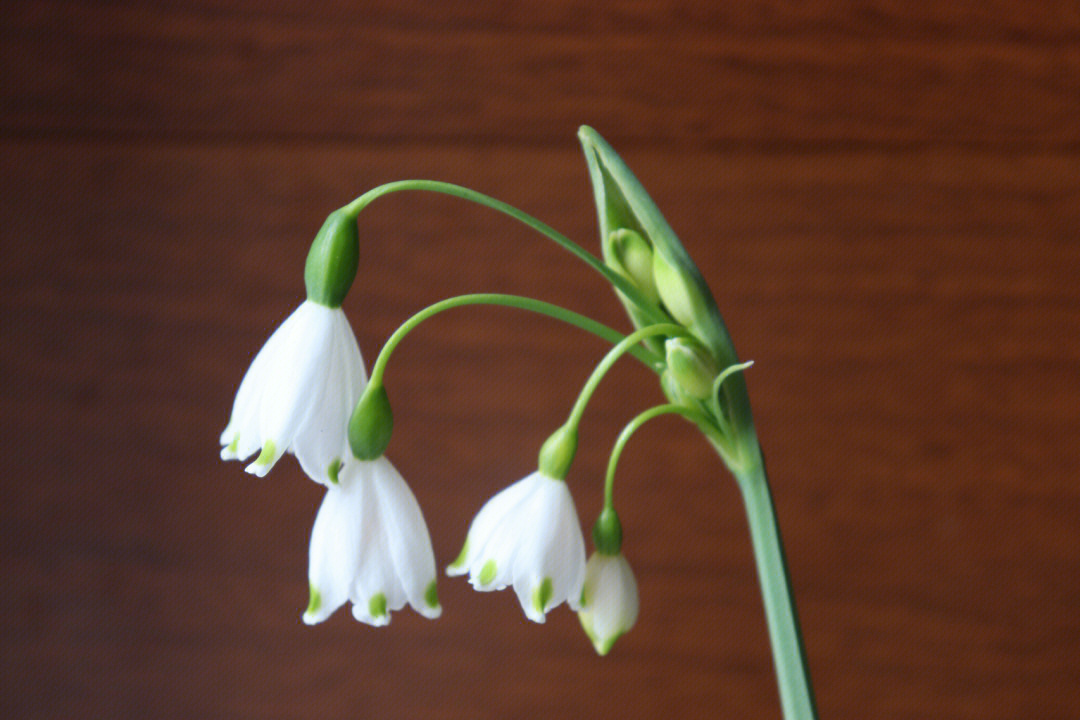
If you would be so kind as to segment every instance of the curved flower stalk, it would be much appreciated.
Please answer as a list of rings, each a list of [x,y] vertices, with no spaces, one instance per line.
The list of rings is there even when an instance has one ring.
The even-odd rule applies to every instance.
[[[221,436],[221,458],[244,460],[261,449],[260,455],[245,470],[264,477],[285,452],[294,452],[305,474],[321,484],[334,484],[346,444],[346,427],[349,416],[366,383],[366,374],[357,341],[342,309],[329,307],[306,299],[272,335],[256,356],[240,385],[228,424]]]
[[[322,622],[347,601],[352,602],[352,613],[357,620],[375,626],[387,625],[392,611],[399,610],[407,603],[422,616],[433,619],[441,614],[436,588],[436,570],[431,540],[418,503],[402,477],[385,456],[370,462],[351,460],[341,470],[339,483],[328,488],[312,529],[309,562],[310,603],[302,618],[307,625]]]
[[[637,620],[639,609],[639,598],[636,580],[629,564],[621,552],[616,554],[596,552],[588,560],[580,610],[578,614],[583,629],[599,655],[606,655],[617,639],[630,630]]]
[[[512,584],[527,618],[542,624],[548,611],[564,601],[575,611],[579,609],[586,564],[583,537],[573,501],[565,482],[537,471],[496,494],[482,508],[473,521],[460,556],[446,569],[450,576],[469,574],[472,586],[479,591],[502,590]]]

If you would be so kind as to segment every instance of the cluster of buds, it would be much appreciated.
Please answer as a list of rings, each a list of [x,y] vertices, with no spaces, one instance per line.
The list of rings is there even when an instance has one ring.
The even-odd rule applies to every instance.
[[[528,619],[543,623],[548,612],[564,602],[577,614],[596,650],[603,655],[638,619],[638,591],[632,570],[622,552],[622,527],[613,505],[612,480],[618,456],[627,439],[646,419],[665,412],[677,412],[697,425],[733,468],[755,450],[744,389],[727,392],[723,382],[741,370],[708,288],[655,206],[616,154],[588,127],[580,132],[599,210],[603,262],[591,258],[626,307],[636,330],[625,338],[573,313],[536,301],[508,296],[463,296],[459,304],[479,298],[551,314],[618,341],[593,373],[568,419],[541,447],[536,471],[493,496],[474,518],[459,556],[446,568],[449,576],[466,575],[475,590],[501,590],[512,586]],[[393,416],[381,374],[390,349],[413,326],[407,322],[386,344],[368,379],[357,341],[341,306],[357,272],[359,248],[356,218],[370,194],[331,214],[314,240],[305,268],[306,300],[272,335],[254,359],[241,384],[222,440],[222,458],[243,460],[256,456],[246,469],[262,477],[287,453],[293,454],[308,477],[327,488],[312,530],[309,561],[310,600],[303,621],[316,624],[350,601],[355,619],[378,627],[406,604],[429,619],[441,614],[436,581],[436,564],[428,530],[415,495],[384,454],[392,436]],[[628,425],[611,456],[604,505],[592,530],[596,551],[589,560],[576,508],[565,479],[576,451],[580,416],[596,384],[614,361],[629,352],[656,371],[669,403],[645,412]],[[505,206],[465,189],[424,181],[400,183],[468,197],[505,211]],[[421,319],[441,309],[433,305]]]

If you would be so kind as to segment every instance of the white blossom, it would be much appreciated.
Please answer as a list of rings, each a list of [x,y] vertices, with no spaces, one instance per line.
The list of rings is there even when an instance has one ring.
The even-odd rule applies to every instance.
[[[483,591],[503,589],[512,584],[527,618],[543,623],[547,611],[564,601],[574,610],[579,609],[585,566],[584,542],[573,500],[564,481],[551,478],[538,471],[508,487],[490,499],[475,517],[460,556],[446,571],[451,575],[469,574],[473,588]]]
[[[417,501],[403,478],[385,457],[369,462],[350,460],[341,471],[338,484],[329,487],[317,515],[312,532],[309,559],[310,604],[302,619],[309,624],[321,622],[347,601],[352,602],[352,613],[357,620],[376,626],[388,624],[390,612],[401,609],[407,601],[417,612],[428,618],[438,617],[441,612],[436,590],[434,554],[428,530]]]
[[[582,607],[578,614],[582,627],[600,655],[606,655],[616,640],[633,626],[638,616],[639,600],[636,581],[629,564],[621,553],[611,555],[597,552],[592,555],[587,564],[582,599]]]
[[[256,356],[240,385],[228,424],[221,436],[221,458],[244,460],[261,449],[259,456],[245,469],[259,476],[265,475],[285,452],[294,452],[305,473],[318,483],[333,484],[344,453],[349,416],[367,381],[366,374],[355,337],[342,309],[328,307],[308,300],[302,303],[271,336]]]

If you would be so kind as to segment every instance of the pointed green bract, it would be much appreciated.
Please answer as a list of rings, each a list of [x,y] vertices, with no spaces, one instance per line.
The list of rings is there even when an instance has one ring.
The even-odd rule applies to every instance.
[[[649,243],[653,250],[654,272],[658,264],[668,268],[680,278],[680,285],[685,293],[692,298],[691,305],[696,308],[690,327],[725,365],[735,362],[735,353],[711,293],[694,264],[669,225],[635,176],[605,140],[592,128],[584,126],[578,132],[585,153],[598,211],[601,239],[622,228],[636,232]],[[655,278],[662,299],[664,295],[659,278]]]
[[[583,125],[579,131],[597,206],[600,233],[606,261],[613,266],[610,245],[606,240],[613,232],[626,229],[640,235],[653,250],[653,274],[659,295],[668,312],[695,335],[705,346],[720,368],[738,363],[736,352],[713,298],[698,269],[657,207],[636,177],[609,144],[592,128]],[[758,451],[744,379],[737,374],[721,386],[714,402],[732,419],[732,430],[747,446],[746,456],[752,456]],[[624,300],[624,305],[637,328],[647,325],[640,309]],[[668,394],[673,401],[682,403],[682,399]]]

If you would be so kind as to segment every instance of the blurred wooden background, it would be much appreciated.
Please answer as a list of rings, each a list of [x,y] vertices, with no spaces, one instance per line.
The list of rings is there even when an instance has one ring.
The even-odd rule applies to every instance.
[[[747,376],[786,538],[822,719],[1080,717],[1080,7],[1074,2],[630,2],[199,2],[7,3],[0,19],[0,204],[4,245],[0,294],[0,423],[7,446],[3,453],[0,715],[13,718],[267,718],[780,717],[760,602],[738,494],[707,446],[676,418],[652,423],[624,455],[617,496],[643,600],[639,625],[600,660],[565,607],[539,626],[526,622],[511,593],[474,594],[462,580],[441,580],[444,617],[432,623],[404,610],[379,631],[339,614],[318,628],[303,627],[308,532],[321,494],[289,457],[262,481],[218,460],[217,438],[250,357],[303,296],[302,261],[327,212],[382,181],[420,176],[457,182],[500,196],[596,249],[595,213],[575,132],[580,122],[596,126],[639,174],[711,284],[742,355],[758,362]],[[490,494],[533,469],[538,445],[562,419],[604,346],[555,323],[505,310],[465,309],[425,324],[397,352],[386,379],[399,423],[388,453],[421,499],[441,565],[454,558],[473,514]],[[627,326],[605,285],[559,250],[506,219],[447,198],[410,194],[380,200],[361,215],[362,271],[345,306],[369,363],[395,326],[424,305],[453,294],[486,290],[530,294]],[[608,450],[623,422],[661,397],[647,373],[627,362],[603,385],[587,415],[571,484],[584,524],[592,525]]]

